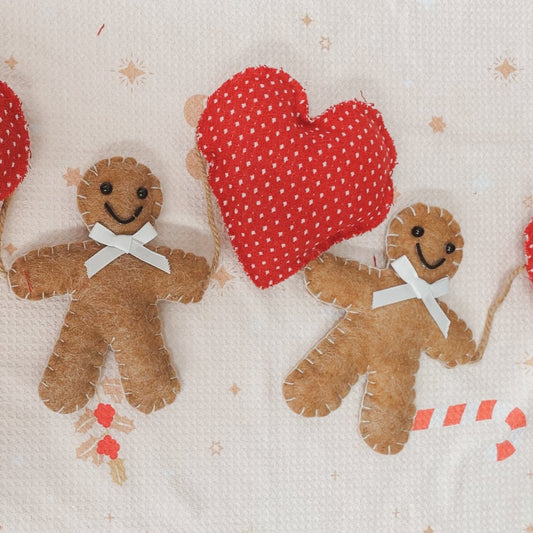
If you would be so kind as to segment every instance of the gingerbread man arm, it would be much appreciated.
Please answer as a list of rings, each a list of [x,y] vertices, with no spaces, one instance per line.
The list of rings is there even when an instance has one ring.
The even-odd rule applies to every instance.
[[[207,286],[209,279],[209,266],[205,258],[191,253],[187,253],[180,249],[171,249],[167,247],[157,247],[155,251],[166,256],[170,264],[170,275],[159,270],[155,273],[156,285],[155,284],[157,298],[185,303],[200,301]]]
[[[472,332],[463,320],[459,318],[455,312],[447,307],[444,303],[438,302],[450,320],[450,325],[447,339],[445,338],[436,325],[432,324],[431,334],[424,348],[423,348],[427,355],[444,363],[449,368],[456,366],[458,364],[464,364],[476,361],[480,358],[476,354],[476,344],[473,338]]]
[[[305,277],[307,289],[318,299],[327,303],[333,304],[343,308],[350,308],[354,310],[371,309],[373,292],[401,283],[401,282],[390,269],[379,269],[363,265],[359,262],[345,259],[326,253],[309,263],[305,270]]]
[[[30,252],[24,256],[17,259],[12,266],[8,274],[11,288],[18,297],[27,299],[36,300],[57,295],[62,295],[74,292],[83,280],[87,278],[84,262],[99,250],[100,246],[92,241],[75,243],[41,248]]]

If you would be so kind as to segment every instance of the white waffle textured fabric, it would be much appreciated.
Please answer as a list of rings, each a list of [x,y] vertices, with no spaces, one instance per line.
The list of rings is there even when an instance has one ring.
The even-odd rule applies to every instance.
[[[354,96],[374,103],[381,112],[399,153],[393,177],[398,196],[392,212],[419,201],[448,208],[460,223],[465,241],[464,260],[444,300],[468,323],[479,340],[489,304],[509,271],[524,262],[522,232],[533,214],[533,3],[529,0],[389,0],[171,1],[54,1],[4,0],[1,5],[0,76],[21,98],[31,134],[32,168],[13,198],[1,250],[6,262],[38,246],[73,241],[87,234],[76,207],[76,179],[97,160],[115,155],[132,156],[148,165],[161,180],[165,202],[157,226],[160,242],[211,257],[212,248],[201,182],[187,173],[186,157],[194,145],[194,129],[184,117],[184,104],[194,95],[208,95],[233,74],[251,65],[282,67],[307,89],[312,115]],[[385,457],[370,450],[358,434],[358,420],[364,379],[354,387],[339,409],[326,418],[299,418],[285,404],[281,391],[285,376],[342,314],[307,294],[301,272],[272,289],[261,291],[246,277],[223,231],[221,269],[200,304],[161,303],[165,339],[181,378],[182,390],[174,404],[146,417],[123,400],[113,355],[108,356],[96,397],[77,414],[60,415],[48,410],[38,398],[37,387],[68,307],[68,296],[36,302],[20,301],[0,283],[0,529],[6,532],[369,533],[500,533],[533,531],[533,434],[527,425],[516,452],[503,462],[488,460],[485,449],[509,436],[508,424],[495,420],[414,432],[401,454]],[[481,363],[450,370],[423,355],[416,385],[418,409],[497,399],[533,414],[533,288],[524,274],[518,278],[495,321],[492,340]],[[334,253],[383,266],[385,223],[369,234],[337,244]],[[96,451],[105,431],[121,445],[115,462]],[[92,416],[99,403],[115,409],[114,422],[107,430]]]

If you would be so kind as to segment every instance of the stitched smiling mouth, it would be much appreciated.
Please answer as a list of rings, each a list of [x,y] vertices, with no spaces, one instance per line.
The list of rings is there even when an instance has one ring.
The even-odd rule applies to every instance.
[[[424,256],[421,249],[420,243],[416,243],[416,247],[417,253],[422,263],[426,268],[431,269],[435,269],[439,267],[444,263],[446,259],[442,258],[435,263],[433,264],[429,263]]]
[[[106,210],[115,220],[121,224],[127,224],[133,221],[138,217],[141,212],[143,208],[143,206],[139,206],[134,212],[132,216],[126,219],[123,219],[116,215],[111,206],[106,202],[104,206]]]

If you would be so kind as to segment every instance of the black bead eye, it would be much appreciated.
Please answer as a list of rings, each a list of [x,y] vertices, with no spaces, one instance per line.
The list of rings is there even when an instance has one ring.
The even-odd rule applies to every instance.
[[[449,254],[453,253],[456,249],[456,247],[453,243],[449,242],[451,243],[447,243],[445,249],[446,253]]]
[[[420,226],[416,226],[412,228],[411,232],[414,237],[422,237],[424,234],[424,228],[423,228]]]
[[[102,194],[107,195],[111,194],[113,190],[113,188],[112,184],[108,182],[105,182],[100,185],[100,190]]]
[[[145,199],[148,195],[148,190],[144,187],[139,187],[137,190],[137,196],[141,199]]]

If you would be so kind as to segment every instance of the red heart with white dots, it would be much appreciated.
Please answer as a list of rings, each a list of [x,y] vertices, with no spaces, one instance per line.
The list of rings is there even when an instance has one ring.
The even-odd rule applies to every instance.
[[[283,71],[265,67],[246,69],[226,82],[210,96],[197,127],[198,145],[209,165],[209,182],[217,199],[234,248],[247,274],[258,287],[265,288],[286,279],[337,242],[372,229],[386,217],[393,200],[392,172],[396,162],[396,150],[379,112],[371,105],[355,100],[344,102],[330,108],[318,117],[309,117],[307,95],[300,84]]]
[[[22,110],[20,101],[8,85],[0,81],[0,200],[4,200],[13,193],[16,188],[24,178],[27,172],[30,152],[28,128]]]
[[[526,264],[528,274],[531,281],[533,284],[533,218],[525,230],[525,249],[527,260],[527,266]]]

